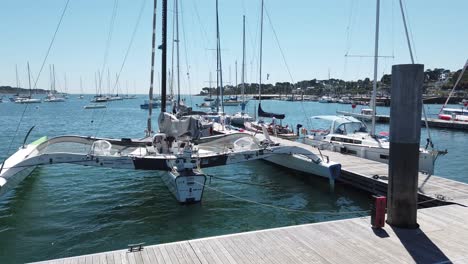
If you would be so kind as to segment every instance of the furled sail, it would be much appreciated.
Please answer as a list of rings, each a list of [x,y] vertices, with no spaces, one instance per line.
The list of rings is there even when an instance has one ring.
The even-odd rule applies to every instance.
[[[176,116],[166,112],[162,112],[159,117],[159,129],[161,133],[165,133],[167,136],[171,136],[175,138],[178,138],[182,136],[188,136],[194,139],[200,138],[201,134],[201,130],[202,126],[199,119],[192,116],[186,116],[179,119]]]
[[[281,120],[285,118],[285,115],[283,114],[278,114],[266,112],[265,113],[261,107],[261,102],[258,107],[258,116],[261,117],[273,118],[273,117],[277,119],[281,119]]]

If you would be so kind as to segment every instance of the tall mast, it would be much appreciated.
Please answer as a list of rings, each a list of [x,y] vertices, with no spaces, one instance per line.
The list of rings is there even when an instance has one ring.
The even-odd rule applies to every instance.
[[[175,43],[176,41],[177,55],[176,53],[177,59],[177,93],[178,91],[177,100],[177,106],[179,109],[180,101],[180,67],[179,48],[179,26],[178,7],[178,0],[175,0],[175,4],[176,24],[176,38]]]
[[[243,47],[242,64],[241,80],[242,90],[242,103],[245,103],[245,82],[244,78],[245,68],[245,14],[243,17]]]
[[[161,72],[162,75],[161,80],[161,112],[166,112],[166,103],[167,91],[166,93],[167,86],[166,81],[167,83],[167,0],[162,0],[162,42],[161,46],[162,52],[162,60],[161,65],[162,63]]]
[[[151,118],[152,114],[153,96],[154,73],[155,49],[155,45],[156,23],[157,0],[154,0],[153,9],[153,13],[152,34],[152,45],[151,66],[150,79],[149,100],[149,112],[147,122],[146,136],[151,136],[152,134],[152,129]],[[165,106],[165,101],[163,101],[164,103],[164,108]]]
[[[18,74],[17,65],[15,65],[15,69],[16,79],[16,84],[17,88],[21,88],[18,86],[20,86],[19,82],[19,78]]]
[[[27,62],[28,75],[29,87],[29,96],[31,99],[32,95],[31,84],[30,69],[29,62]]]
[[[212,74],[210,70],[209,75],[209,95],[210,99],[212,96],[211,92],[212,86],[211,87],[212,83]]]
[[[219,21],[218,8],[218,0],[216,0],[216,18],[217,48],[217,64],[218,76],[219,84],[218,88],[220,92],[220,97],[221,97],[220,101],[221,105],[221,110],[224,114],[223,90],[222,71],[221,48],[220,41]],[[217,110],[219,113],[219,99],[218,102]]]
[[[176,17],[174,14],[172,17],[172,29],[171,48],[171,68],[168,73],[169,81],[169,90],[170,98],[173,99],[174,99],[174,77],[175,79],[174,72],[174,56],[175,48],[174,48],[176,40],[175,33],[176,30],[175,29],[176,22],[175,21]],[[176,2],[178,0],[175,0],[173,2],[175,8]]]
[[[53,83],[53,90],[56,91],[56,75],[55,70],[55,66],[53,63],[52,67]]]
[[[263,32],[263,17],[264,1],[262,0],[261,3],[261,9],[260,28],[260,46],[259,65],[259,102],[261,105],[261,95],[262,77],[262,50]]]
[[[219,113],[220,98],[219,97],[220,93],[219,76],[219,57],[218,42],[216,42],[216,64],[217,62],[216,69],[216,75],[217,73],[216,80],[216,96],[217,94],[216,103],[216,112]],[[218,0],[216,0],[216,39],[218,39],[218,26],[219,28],[218,21]]]
[[[236,98],[237,96],[237,90],[238,86],[237,77],[237,59],[235,62],[235,88]]]
[[[372,118],[371,135],[375,135],[376,110],[376,99],[377,81],[378,59],[379,34],[379,27],[380,5],[380,0],[377,0],[376,11],[376,24],[375,39],[375,43],[374,64],[374,76],[373,89],[371,101],[372,107]]]
[[[49,76],[50,86],[50,90],[49,94],[53,93],[53,81],[52,70],[52,66],[53,65],[49,64]]]

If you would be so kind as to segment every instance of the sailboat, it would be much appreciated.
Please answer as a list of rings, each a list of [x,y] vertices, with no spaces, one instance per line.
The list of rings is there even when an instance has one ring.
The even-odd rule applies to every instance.
[[[80,77],[80,95],[76,98],[80,99],[84,99],[83,91],[82,80],[81,75]]]
[[[95,73],[95,82],[96,94],[91,101],[91,103],[85,106],[84,105],[84,109],[102,109],[107,108],[105,102],[107,102],[107,98],[106,97],[101,95],[100,86],[98,83],[98,79],[100,79],[100,75],[98,71],[98,75],[97,77]]]
[[[290,139],[297,139],[298,135],[287,125],[283,126],[281,121],[285,118],[285,114],[278,114],[274,113],[266,112],[262,109],[261,105],[262,73],[262,55],[263,27],[263,23],[264,1],[262,0],[261,4],[260,33],[260,43],[259,66],[259,93],[258,118],[272,118],[272,123],[267,123],[262,120],[258,121],[245,122],[244,125],[247,130],[259,133],[263,132],[263,126],[267,126],[267,130],[270,135],[274,135],[281,138]],[[276,120],[280,120],[279,125]]]
[[[44,100],[44,102],[65,102],[65,98],[62,97],[57,95],[56,85],[55,80],[55,68],[53,64],[50,68],[50,72],[51,86],[50,92],[46,97]]]
[[[28,73],[29,89],[29,96],[23,97],[16,97],[14,102],[17,103],[22,104],[41,103],[41,101],[40,99],[32,98],[32,93],[31,78],[29,62],[27,64]]]
[[[453,87],[447,99],[438,114],[439,119],[451,121],[463,121],[467,122],[468,120],[468,101],[463,100],[461,103],[462,107],[460,108],[448,108],[446,107],[455,89],[462,78],[468,66],[468,60],[467,60],[464,66]]]
[[[238,126],[244,126],[245,121],[246,122],[253,122],[255,119],[245,112],[246,106],[248,102],[248,101],[245,100],[245,50],[245,14],[243,17],[243,52],[242,63],[241,82],[242,96],[241,107],[241,111],[231,116],[231,124]],[[236,70],[236,77],[237,75],[237,68]]]
[[[311,128],[311,135],[306,135],[303,139],[303,143],[321,148],[356,156],[384,163],[388,163],[390,146],[387,132],[377,136],[375,131],[376,115],[376,101],[377,79],[378,56],[380,0],[377,0],[376,17],[375,51],[374,58],[374,76],[373,89],[371,101],[372,112],[370,113],[372,122],[370,133],[365,124],[353,117],[349,116],[315,116],[311,119],[320,120],[329,123],[325,129]],[[420,148],[419,153],[419,170],[424,173],[431,175],[434,173],[434,168],[435,162],[439,155],[445,153],[434,150],[429,150],[426,148]]]
[[[199,119],[190,116],[178,118],[173,114],[166,112],[167,30],[167,0],[162,0],[163,19],[162,28],[162,48],[161,112],[158,119],[159,131],[154,133],[152,127],[152,100],[154,77],[156,0],[154,0],[151,75],[149,93],[150,101],[145,135],[142,139],[121,138],[117,139],[82,136],[71,136],[67,135],[51,138],[43,137],[29,144],[23,143],[17,152],[5,160],[0,166],[0,196],[13,188],[33,171],[35,167],[67,163],[78,165],[108,168],[161,171],[161,177],[175,197],[179,203],[190,203],[201,202],[206,178],[202,171],[203,168],[226,165],[279,156],[289,156],[293,153],[301,154],[304,159],[313,161],[313,164],[323,164],[322,160],[314,154],[294,145],[282,145],[270,144],[266,141],[261,141],[251,135],[239,132],[222,135],[203,137]],[[319,167],[327,171],[328,175],[335,177],[339,174],[339,166],[327,162],[328,166]],[[28,140],[28,133],[23,142]]]

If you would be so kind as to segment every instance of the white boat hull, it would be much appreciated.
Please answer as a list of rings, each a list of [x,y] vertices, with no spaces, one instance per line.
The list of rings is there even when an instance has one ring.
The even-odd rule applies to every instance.
[[[184,175],[174,171],[162,174],[161,178],[169,190],[180,203],[196,203],[201,201],[203,195],[204,187],[206,180],[206,176],[200,172],[195,170]]]
[[[353,144],[341,143],[332,143],[315,140],[305,137],[304,139],[304,143],[314,146],[318,146],[325,149],[350,155],[379,162],[388,164],[389,160],[389,148],[384,148],[365,146]],[[431,152],[425,151],[420,151],[419,160],[419,170],[424,173],[429,174],[434,174],[434,156]]]

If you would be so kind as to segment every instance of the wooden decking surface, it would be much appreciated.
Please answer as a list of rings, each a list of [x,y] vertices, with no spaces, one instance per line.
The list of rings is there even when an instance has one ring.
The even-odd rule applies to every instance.
[[[418,221],[420,228],[412,230],[393,228],[386,225],[383,229],[375,230],[370,227],[370,219],[367,217],[287,227],[179,242],[145,247],[141,252],[128,252],[128,250],[121,250],[62,259],[40,262],[49,264],[82,263],[90,264],[123,263],[135,264],[154,263],[278,263],[397,263],[468,263],[468,228],[466,220],[468,216],[468,208],[458,205],[441,206],[418,210]]]
[[[325,150],[321,150],[321,154],[325,157],[328,156],[330,160],[341,164],[341,175],[339,181],[346,183],[355,187],[372,193],[385,195],[387,191],[388,179],[388,165],[386,164],[353,156]],[[461,182],[437,176],[430,176],[420,173],[418,178],[420,187],[419,194],[419,200],[427,205],[437,205],[451,203],[456,203],[468,206],[468,184]],[[295,145],[309,150],[319,155],[317,148],[304,144],[274,137],[271,138],[276,142],[286,145]],[[378,175],[379,179],[373,179],[374,175]]]

